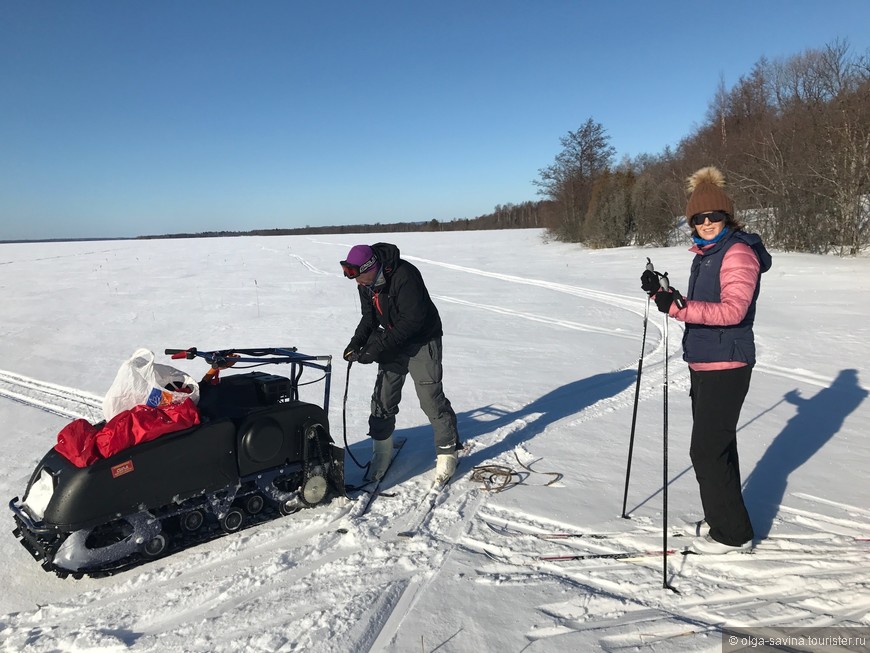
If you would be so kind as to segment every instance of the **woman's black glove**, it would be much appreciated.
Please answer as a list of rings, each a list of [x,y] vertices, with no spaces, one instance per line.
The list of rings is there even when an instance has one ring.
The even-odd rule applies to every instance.
[[[678,308],[682,308],[685,304],[684,300],[680,292],[672,287],[667,290],[659,290],[654,297],[655,302],[659,311],[668,315],[670,307],[674,303],[676,303]]]
[[[641,287],[649,296],[653,296],[661,287],[658,276],[654,271],[649,270],[645,270],[641,277]]]

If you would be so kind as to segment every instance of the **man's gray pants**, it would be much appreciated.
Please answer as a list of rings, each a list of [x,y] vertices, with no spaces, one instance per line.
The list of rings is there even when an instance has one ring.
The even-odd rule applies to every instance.
[[[403,352],[390,362],[380,363],[371,403],[371,415],[369,419],[369,435],[376,440],[384,440],[393,433],[405,378],[410,373],[422,409],[433,427],[436,453],[448,453],[455,450],[458,440],[456,415],[442,388],[442,345],[440,336],[420,346],[415,346]]]

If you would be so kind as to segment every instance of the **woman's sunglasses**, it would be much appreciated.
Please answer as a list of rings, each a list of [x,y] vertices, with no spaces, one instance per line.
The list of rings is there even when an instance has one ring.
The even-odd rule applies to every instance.
[[[691,219],[693,224],[698,227],[704,223],[708,218],[711,223],[717,223],[726,220],[729,216],[728,212],[718,211],[694,215]]]

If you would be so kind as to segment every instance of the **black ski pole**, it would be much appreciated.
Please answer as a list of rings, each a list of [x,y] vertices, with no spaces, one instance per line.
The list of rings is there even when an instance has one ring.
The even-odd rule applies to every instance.
[[[679,593],[668,581],[668,564],[667,560],[668,542],[668,487],[669,483],[668,466],[668,358],[669,354],[668,343],[668,326],[669,314],[663,313],[663,333],[664,355],[663,378],[663,550],[663,588]],[[661,289],[666,292],[670,290],[667,272],[660,276]]]
[[[631,422],[630,437],[628,453],[622,510],[621,518],[630,519],[626,513],[627,501],[635,435],[637,414],[643,362],[645,350],[645,343],[647,332],[649,312],[649,303],[651,298],[648,295],[645,307],[643,325],[643,332],[641,349],[637,367],[633,413]],[[646,270],[655,272],[654,268],[649,257],[647,259]]]

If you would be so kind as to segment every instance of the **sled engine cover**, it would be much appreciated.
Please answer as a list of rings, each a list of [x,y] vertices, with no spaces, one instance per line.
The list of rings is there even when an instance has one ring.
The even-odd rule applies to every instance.
[[[303,402],[286,402],[250,414],[238,429],[238,462],[240,475],[245,476],[288,463],[303,463],[305,450],[305,425],[313,421],[322,424],[328,430],[327,417],[323,409],[316,405]],[[330,441],[323,442],[323,450],[328,451]]]

